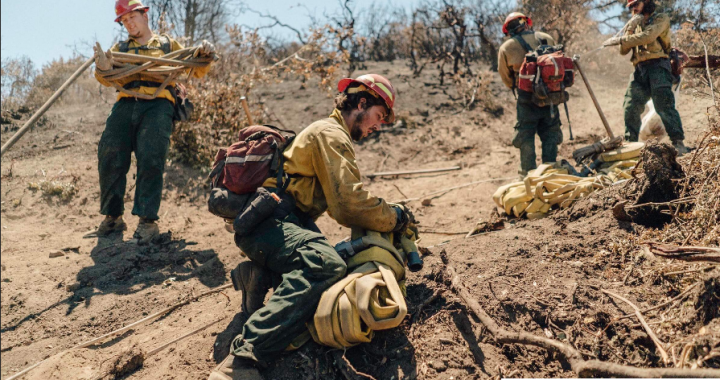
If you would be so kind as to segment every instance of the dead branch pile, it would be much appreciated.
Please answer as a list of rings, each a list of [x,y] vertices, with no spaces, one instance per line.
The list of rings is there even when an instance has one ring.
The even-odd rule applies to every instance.
[[[471,295],[461,281],[456,271],[448,260],[447,256],[442,251],[441,256],[445,265],[443,276],[444,280],[461,299],[467,308],[482,322],[497,344],[517,344],[540,347],[558,355],[558,359],[569,364],[573,371],[581,377],[596,376],[641,377],[711,378],[717,378],[720,374],[720,370],[714,369],[700,369],[701,365],[695,362],[691,369],[685,369],[684,356],[681,356],[681,363],[676,363],[675,368],[641,368],[599,360],[585,359],[583,353],[571,344],[522,331],[517,332],[506,329],[499,325]],[[666,363],[669,363],[669,356],[664,348],[664,344],[654,334],[645,321],[639,308],[631,302],[626,299],[606,290],[598,289],[603,292],[619,298],[628,303],[635,309],[635,313],[653,338]],[[711,353],[702,356],[699,361],[716,358],[720,353],[714,349],[704,346],[699,349]],[[697,347],[689,342],[681,354],[685,355],[688,350]]]

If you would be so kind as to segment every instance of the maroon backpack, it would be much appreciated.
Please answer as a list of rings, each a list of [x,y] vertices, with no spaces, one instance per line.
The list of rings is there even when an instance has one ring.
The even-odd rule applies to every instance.
[[[238,141],[230,146],[219,150],[216,156],[212,171],[209,176],[213,187],[223,187],[237,194],[253,193],[270,177],[282,169],[282,153],[295,137],[295,132],[283,130],[267,125],[254,125],[240,130]]]

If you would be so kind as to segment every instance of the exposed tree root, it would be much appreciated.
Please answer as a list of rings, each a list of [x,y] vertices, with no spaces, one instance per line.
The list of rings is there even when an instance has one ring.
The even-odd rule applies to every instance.
[[[452,290],[457,294],[484,325],[493,336],[496,342],[500,344],[513,343],[540,347],[559,354],[568,362],[575,373],[582,377],[598,375],[607,376],[655,378],[671,377],[678,378],[720,378],[720,370],[710,369],[699,369],[693,370],[674,368],[640,368],[596,360],[584,360],[580,352],[571,346],[556,340],[550,339],[525,332],[514,332],[503,329],[486,313],[482,307],[470,294],[460,280],[454,268],[450,265],[446,253],[442,252],[441,257],[445,266],[444,271],[445,281],[450,282]]]
[[[376,380],[375,378],[367,374],[357,371],[345,356],[345,351],[337,350],[331,351],[336,367],[346,380]]]
[[[649,249],[654,254],[665,258],[686,261],[720,262],[720,249],[707,247],[679,247],[670,245],[648,242]]]

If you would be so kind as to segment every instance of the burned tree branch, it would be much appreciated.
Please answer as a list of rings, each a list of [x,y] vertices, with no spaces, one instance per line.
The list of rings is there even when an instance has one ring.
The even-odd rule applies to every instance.
[[[443,276],[445,281],[450,283],[452,289],[472,312],[485,326],[498,344],[506,344],[511,343],[535,346],[557,353],[567,361],[575,373],[582,378],[595,375],[625,377],[642,377],[711,378],[717,378],[720,374],[720,370],[712,369],[698,369],[694,370],[671,368],[640,368],[614,363],[595,360],[585,360],[580,352],[572,346],[556,340],[550,339],[525,332],[513,332],[502,328],[487,314],[478,301],[472,297],[461,281],[455,269],[450,265],[446,253],[442,252],[441,257],[445,266]]]

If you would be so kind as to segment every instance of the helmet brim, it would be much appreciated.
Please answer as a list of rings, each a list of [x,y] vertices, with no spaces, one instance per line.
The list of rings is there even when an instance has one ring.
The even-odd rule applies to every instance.
[[[339,81],[337,86],[338,92],[343,92],[354,82],[362,84],[362,82],[357,81],[352,78],[344,78]],[[386,119],[382,121],[386,124],[390,124],[395,122],[395,117],[394,110],[388,105],[386,101],[385,102],[386,107],[388,110],[388,114]]]
[[[120,22],[121,17],[124,16],[124,15],[134,11],[141,11],[146,12],[149,10],[149,6],[142,6],[144,7],[140,7],[132,9],[127,10],[124,12],[116,16],[115,22]]]

